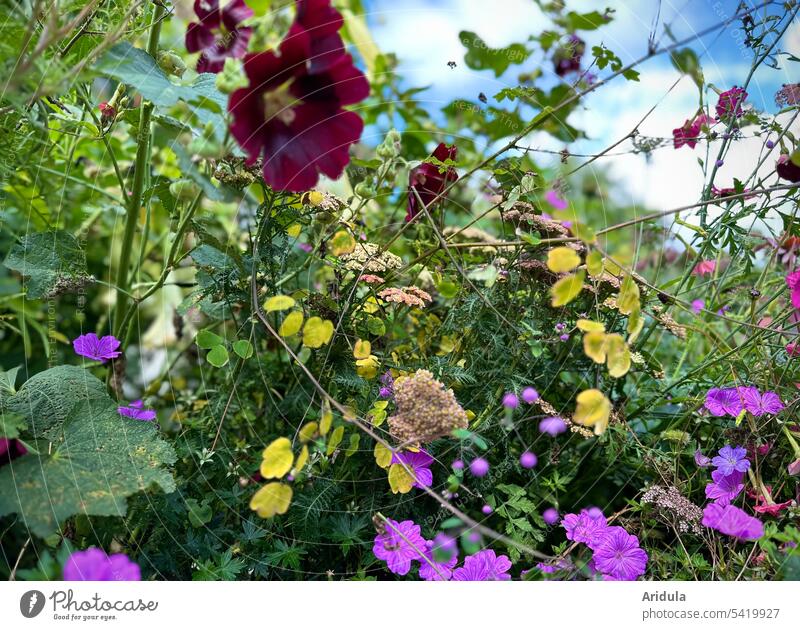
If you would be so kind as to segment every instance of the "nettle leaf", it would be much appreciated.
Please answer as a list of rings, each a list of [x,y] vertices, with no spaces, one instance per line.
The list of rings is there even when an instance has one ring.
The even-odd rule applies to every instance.
[[[106,396],[104,401],[86,401],[76,407],[64,424],[63,439],[41,454],[25,456],[0,470],[0,487],[24,489],[24,492],[7,492],[0,494],[0,516],[16,512],[34,535],[45,537],[56,531],[63,520],[77,514],[105,516],[123,516],[126,512],[126,497],[154,486],[169,494],[176,489],[171,473],[163,467],[176,462],[176,456],[171,446],[159,437],[153,424],[119,416],[115,402]]]
[[[29,420],[29,428],[34,439],[45,439],[49,441],[59,441],[64,423],[77,405],[84,403],[105,404],[109,399],[105,385],[89,372],[76,366],[56,366],[33,376],[6,402],[6,410],[23,416]]]
[[[18,272],[27,279],[23,285],[27,289],[26,298],[33,299],[50,297],[66,291],[95,281],[87,272],[85,257],[76,238],[70,232],[54,231],[29,233],[21,239],[21,242],[13,246],[4,263],[7,268]]]
[[[496,77],[500,77],[508,68],[512,64],[519,64],[525,61],[531,53],[523,44],[515,43],[503,48],[495,49],[491,48],[478,36],[474,32],[466,31],[460,31],[459,36],[460,41],[468,49],[464,57],[466,65],[472,69],[477,70],[491,69]]]

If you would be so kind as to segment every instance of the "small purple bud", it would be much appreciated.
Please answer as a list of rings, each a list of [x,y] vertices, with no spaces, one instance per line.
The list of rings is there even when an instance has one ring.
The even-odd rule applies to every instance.
[[[718,168],[723,166],[724,165],[724,161],[721,159],[720,159],[716,161],[716,165]]]
[[[487,504],[482,507],[482,513],[485,515],[490,515],[493,511],[492,507]]]
[[[485,458],[478,457],[470,462],[469,468],[473,476],[478,477],[484,477],[488,473],[489,469],[489,463]]]
[[[565,324],[560,322],[555,325],[555,330],[558,332],[560,332],[564,330],[565,328]]]
[[[565,342],[569,340],[570,336],[567,334],[563,334],[559,337],[562,342]]]
[[[529,451],[526,451],[521,454],[520,459],[520,464],[523,468],[528,469],[534,468],[538,464],[538,459],[537,455]]]
[[[771,140],[767,140],[765,144],[766,148],[769,149],[773,149],[774,147],[775,146],[773,141]]]
[[[474,531],[468,534],[468,538],[469,542],[474,543],[479,543],[481,540],[481,536],[479,532]]]
[[[542,517],[546,524],[552,526],[558,523],[560,519],[560,516],[557,509],[551,506],[542,513]]]
[[[455,470],[463,470],[464,468],[464,463],[461,459],[457,459],[452,462],[451,467]]]
[[[791,475],[796,476],[800,475],[800,459],[795,460],[795,461],[788,465],[787,472]]]
[[[530,404],[534,403],[539,397],[537,390],[532,387],[526,387],[522,393],[522,398],[525,403]]]
[[[389,387],[381,387],[379,391],[379,396],[384,399],[389,398],[392,396],[392,389]]]
[[[518,399],[515,393],[511,392],[507,392],[504,396],[502,400],[503,406],[507,409],[516,409],[519,403]]]
[[[699,447],[694,454],[694,459],[697,466],[703,468],[709,467],[711,464],[711,458],[703,454]]]

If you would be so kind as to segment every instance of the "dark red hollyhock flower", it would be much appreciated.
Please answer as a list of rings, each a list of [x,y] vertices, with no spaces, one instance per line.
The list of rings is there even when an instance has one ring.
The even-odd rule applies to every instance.
[[[244,56],[252,33],[252,27],[239,27],[240,23],[253,15],[253,11],[245,5],[244,0],[233,0],[220,10],[219,0],[194,0],[194,10],[200,21],[189,24],[185,38],[186,50],[191,53],[202,52],[196,68],[198,73],[218,73],[223,69],[226,57],[237,58]]]
[[[737,118],[742,116],[744,112],[742,105],[749,94],[744,89],[736,86],[720,94],[716,108],[717,117],[721,119],[730,116]]]
[[[338,34],[330,30],[333,25],[341,25],[341,16],[330,7],[329,1],[308,0],[298,2],[298,15],[278,50],[245,55],[244,68],[250,85],[231,93],[228,108],[234,118],[229,130],[248,155],[248,163],[253,164],[261,155],[264,159],[263,174],[265,182],[276,190],[299,192],[315,187],[321,173],[333,179],[338,178],[349,161],[349,146],[358,141],[363,129],[363,121],[356,113],[343,110],[343,106],[358,103],[369,95],[369,84],[363,73],[354,66],[351,55],[345,54]]]
[[[27,454],[27,450],[19,440],[13,439],[0,438],[0,466],[1,466],[23,455]]]
[[[779,177],[794,183],[800,182],[800,166],[798,166],[793,162],[788,154],[782,154],[778,159],[776,163],[776,170]]]
[[[586,48],[585,42],[576,35],[571,35],[568,40],[567,43],[557,49],[554,55],[554,70],[557,75],[562,77],[572,72],[578,72],[581,68],[581,60]]]
[[[423,163],[411,170],[409,176],[409,185],[406,222],[411,221],[421,209],[417,197],[412,190],[416,190],[423,204],[427,207],[440,195],[446,186],[458,179],[457,171],[452,167],[446,167],[442,172],[439,166],[427,162]],[[457,147],[453,145],[448,146],[441,142],[431,155],[442,163],[449,159],[455,161],[457,153]]]

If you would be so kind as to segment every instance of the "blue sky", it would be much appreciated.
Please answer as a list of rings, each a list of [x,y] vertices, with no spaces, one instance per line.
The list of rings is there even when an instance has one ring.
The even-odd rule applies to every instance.
[[[503,88],[516,85],[518,72],[532,70],[542,61],[533,57],[520,66],[513,66],[498,79],[489,71],[474,72],[463,63],[464,48],[457,37],[461,30],[475,31],[491,47],[502,47],[514,42],[525,42],[530,34],[540,32],[549,25],[532,0],[368,0],[366,4],[371,32],[381,50],[398,54],[401,71],[408,86],[432,86],[421,95],[422,105],[434,112],[457,97],[474,101],[480,91],[490,97]],[[659,108],[640,129],[646,135],[667,136],[698,108],[698,92],[689,78],[683,78],[671,92],[667,88],[680,77],[664,55],[644,63],[639,85],[619,79],[589,96],[570,120],[587,131],[591,139],[568,146],[575,153],[598,151],[626,134],[656,102]],[[669,43],[662,26],[667,22],[678,40],[688,37],[736,13],[737,0],[689,0],[675,1],[639,0],[600,2],[593,0],[567,0],[568,8],[579,11],[616,9],[615,20],[598,31],[581,33],[590,46],[603,43],[627,62],[644,55],[654,22],[661,44]],[[624,183],[622,202],[645,202],[649,207],[664,208],[695,202],[704,182],[697,161],[700,151],[668,149],[657,151],[649,164],[641,155],[621,157],[610,162],[611,172]],[[723,89],[744,81],[750,67],[752,52],[743,45],[737,22],[729,28],[712,33],[691,44],[700,56],[706,80]],[[797,80],[797,64],[787,63],[782,69],[759,71],[750,84],[748,102],[757,108],[775,112],[774,92],[783,83]],[[727,157],[718,179],[720,185],[729,185],[733,178],[744,175],[764,140],[755,144],[741,141]],[[793,24],[782,46],[800,57],[800,24]],[[565,145],[541,133],[528,138],[530,145],[559,150]],[[451,59],[459,63],[454,71],[446,66]],[[674,178],[680,177],[683,185],[675,187]],[[542,68],[552,75],[549,63]]]

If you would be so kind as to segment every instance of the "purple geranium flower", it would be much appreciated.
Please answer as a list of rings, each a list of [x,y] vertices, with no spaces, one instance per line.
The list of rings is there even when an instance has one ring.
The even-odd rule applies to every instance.
[[[726,505],[738,496],[744,487],[743,481],[744,473],[737,471],[727,475],[723,474],[721,470],[714,470],[711,475],[713,482],[708,484],[705,489],[705,493],[708,498],[713,500],[721,505]]]
[[[763,524],[757,519],[750,516],[742,510],[730,504],[724,506],[717,503],[710,503],[704,510],[702,523],[707,527],[741,540],[757,540],[764,535]]]
[[[143,421],[150,421],[155,419],[157,415],[155,410],[145,409],[142,400],[137,400],[132,402],[127,406],[122,406],[118,407],[118,413],[123,416]]]
[[[757,417],[767,413],[770,414],[776,414],[783,410],[784,406],[780,398],[775,392],[769,391],[762,394],[754,387],[740,387],[739,391],[744,407],[753,415]]]
[[[409,572],[412,560],[418,560],[420,555],[426,548],[426,542],[420,534],[420,527],[410,520],[399,522],[387,518],[384,532],[377,535],[374,540],[373,553],[377,558],[385,561],[390,571],[397,575],[405,575]]]
[[[640,548],[638,538],[630,534],[622,527],[615,526],[607,528],[606,533],[600,544],[594,551],[593,559],[597,570],[604,574],[604,579],[608,577],[618,580],[632,581],[644,574],[648,558],[647,553]]]
[[[218,73],[223,69],[226,58],[241,58],[246,52],[252,32],[251,27],[239,27],[240,23],[252,16],[254,12],[241,0],[233,0],[220,10],[219,0],[194,0],[194,11],[200,21],[190,23],[185,34],[185,46],[189,53],[201,52],[197,67],[197,73]]]
[[[592,512],[585,509],[578,514],[571,513],[564,516],[561,523],[565,530],[567,539],[577,542],[581,542],[593,549],[600,543],[608,527],[606,518],[599,510]]]
[[[554,437],[566,431],[567,429],[567,424],[561,417],[547,417],[539,422],[539,431]]]
[[[94,333],[90,333],[79,336],[73,341],[73,347],[76,354],[98,361],[104,362],[110,359],[114,359],[120,356],[121,352],[116,350],[122,343],[112,335],[107,335],[100,338]]]
[[[699,448],[695,451],[694,458],[695,462],[698,467],[705,468],[709,467],[711,464],[711,458],[703,454]]]
[[[92,547],[84,551],[77,551],[72,553],[63,567],[63,577],[65,581],[141,581],[140,567],[132,561],[123,553],[108,555],[101,549]]]
[[[434,460],[426,451],[420,449],[418,452],[409,451],[394,453],[392,457],[391,463],[396,464],[405,464],[413,473],[416,480],[412,486],[420,488],[424,486],[431,486],[433,482],[433,476],[430,467]]]
[[[478,552],[465,558],[463,566],[454,571],[452,579],[456,581],[499,581],[510,580],[511,577],[508,571],[511,567],[511,562],[506,555],[496,556],[495,552],[487,549]]]
[[[740,395],[736,388],[725,388],[727,389],[712,388],[707,393],[704,405],[707,410],[713,415],[719,417],[729,415],[736,417],[742,411],[743,405]]]
[[[428,581],[448,581],[452,575],[452,571],[458,560],[457,552],[449,558],[439,562],[439,556],[447,553],[446,551],[438,547],[436,541],[433,541],[426,541],[426,549],[424,553],[425,558],[420,560],[420,565],[419,574],[422,579]]]
[[[712,459],[712,465],[716,467],[724,475],[730,475],[735,471],[745,473],[750,467],[750,462],[746,459],[747,453],[746,448],[740,447],[733,447],[727,445],[719,450],[719,455]]]

